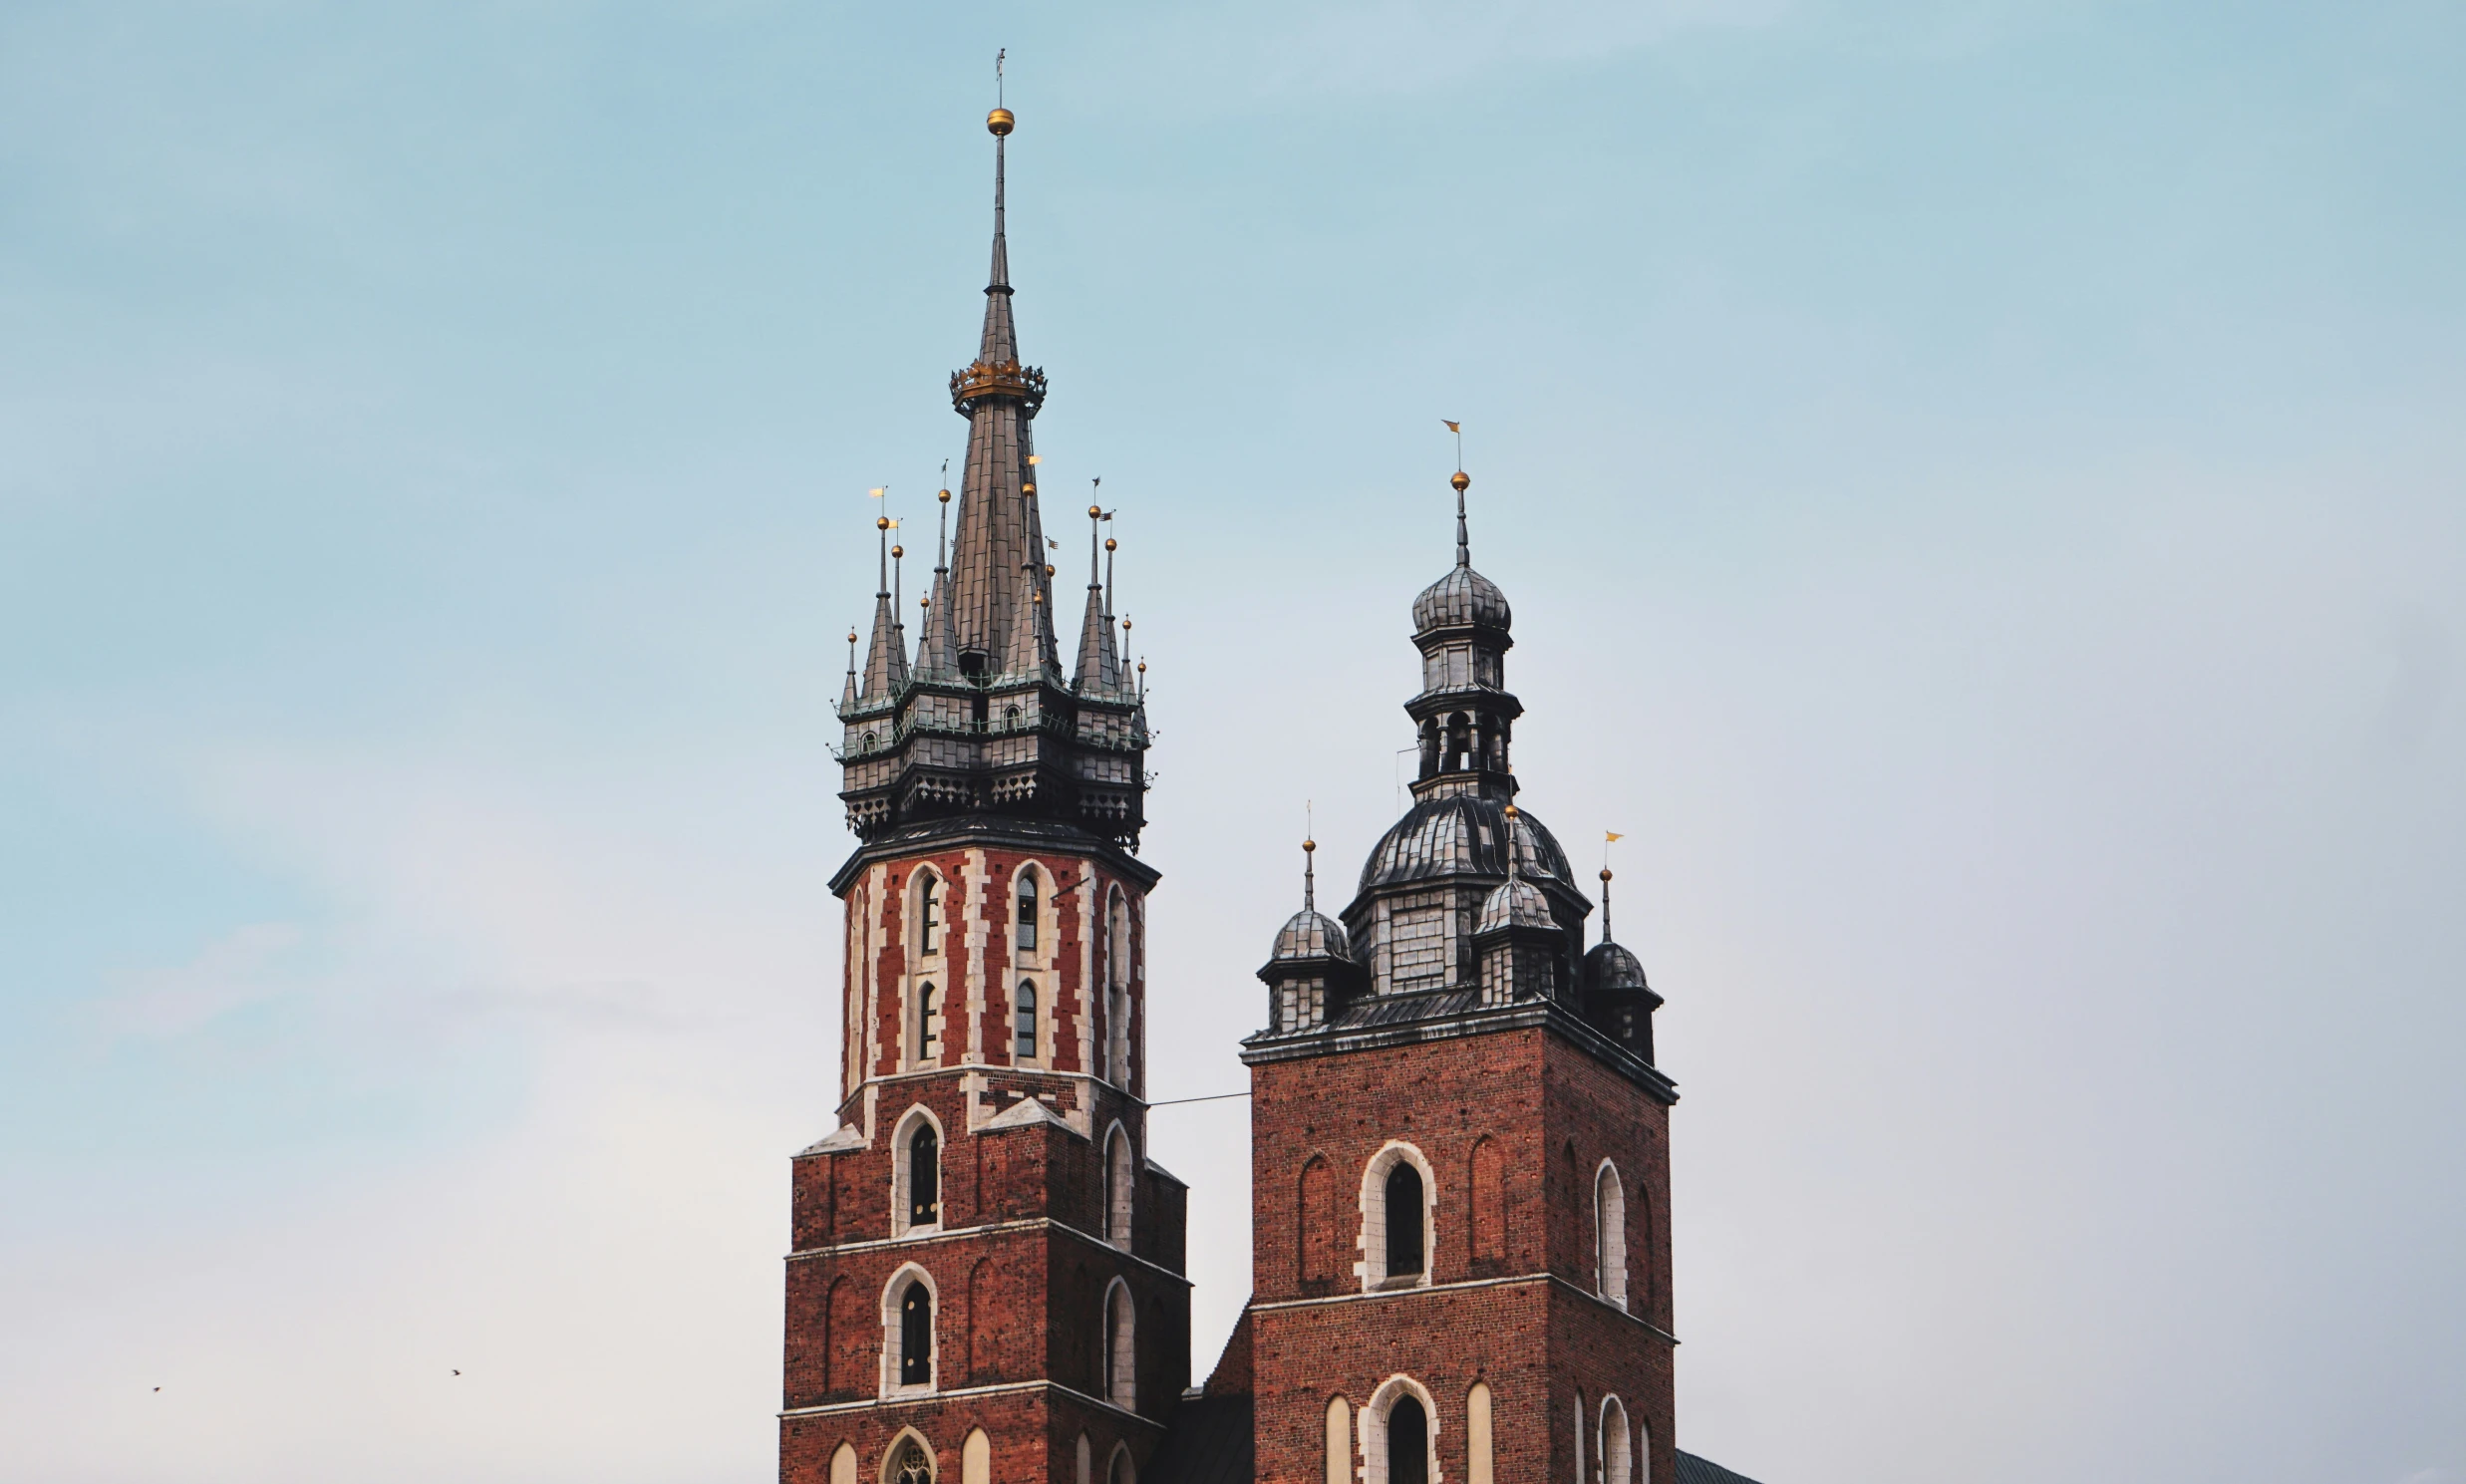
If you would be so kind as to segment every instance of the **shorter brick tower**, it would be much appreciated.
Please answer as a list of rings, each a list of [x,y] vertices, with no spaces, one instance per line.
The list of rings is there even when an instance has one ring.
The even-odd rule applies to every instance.
[[[846,972],[837,1130],[794,1157],[780,1447],[781,1484],[1126,1484],[1153,1453],[1189,1373],[1184,1187],[1145,1157],[1145,898],[1157,875],[1133,855],[1142,823],[1146,715],[1115,650],[1107,591],[1091,570],[1076,676],[1058,656],[1030,433],[1047,381],[1018,357],[1003,219],[1004,145],[1013,116],[998,109],[993,268],[978,359],[951,379],[951,399],[970,427],[954,545],[940,555],[912,659],[896,602],[888,520],[882,521],[882,579],[861,682],[852,654],[841,706],[845,804],[861,845],[830,882],[844,904]]]
[[[1633,955],[1609,941],[1583,952],[1588,903],[1557,840],[1517,803],[1509,742],[1521,705],[1502,686],[1512,615],[1501,591],[1471,567],[1459,471],[1456,565],[1412,605],[1423,687],[1405,706],[1421,741],[1413,806],[1374,849],[1341,921],[1320,914],[1307,869],[1304,908],[1285,925],[1260,976],[1270,990],[1270,1026],[1243,1042],[1253,1090],[1254,1295],[1209,1393],[1250,1393],[1256,1479],[1284,1484],[1418,1484],[1561,1480],[1621,1484],[1676,1478],[1667,1138],[1675,1086],[1652,1062],[1652,993]]]

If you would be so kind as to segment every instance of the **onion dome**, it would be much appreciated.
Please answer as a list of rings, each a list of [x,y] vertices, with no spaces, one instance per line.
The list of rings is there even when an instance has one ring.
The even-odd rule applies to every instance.
[[[1587,953],[1582,966],[1584,988],[1588,990],[1648,990],[1649,986],[1641,963],[1628,949],[1614,942],[1604,941]]]
[[[1542,892],[1520,876],[1511,878],[1491,892],[1482,905],[1477,921],[1475,937],[1513,928],[1532,928],[1556,932],[1560,928]]]
[[[1470,477],[1459,468],[1449,480],[1457,495],[1457,551],[1454,569],[1418,594],[1411,609],[1416,635],[1439,629],[1477,626],[1505,631],[1511,624],[1511,610],[1499,587],[1470,567],[1465,497]]]
[[[1416,634],[1438,629],[1475,626],[1505,630],[1511,626],[1511,612],[1507,599],[1497,585],[1467,565],[1459,565],[1420,592],[1412,604],[1412,617]]]
[[[1497,877],[1510,874],[1511,857],[1520,857],[1519,874],[1573,886],[1574,874],[1565,852],[1548,830],[1528,812],[1511,809],[1500,800],[1467,793],[1420,798],[1383,837],[1366,862],[1358,885],[1361,892],[1421,880],[1470,875]]]

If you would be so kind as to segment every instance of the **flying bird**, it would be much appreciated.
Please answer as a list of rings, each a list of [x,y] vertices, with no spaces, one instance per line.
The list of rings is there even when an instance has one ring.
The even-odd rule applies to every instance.
[[[459,1376],[462,1373],[457,1367],[452,1373],[457,1376]]]

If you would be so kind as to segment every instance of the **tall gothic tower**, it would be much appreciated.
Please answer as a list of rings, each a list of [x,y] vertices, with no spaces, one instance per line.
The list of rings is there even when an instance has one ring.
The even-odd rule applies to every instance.
[[[1260,976],[1270,990],[1270,1026],[1243,1042],[1252,1084],[1254,1296],[1208,1395],[1249,1399],[1255,1478],[1289,1484],[1472,1484],[1560,1479],[1619,1484],[1679,1478],[1673,1424],[1668,1117],[1677,1089],[1654,1063],[1651,1015],[1659,1003],[1635,958],[1608,938],[1584,952],[1585,899],[1559,842],[1517,803],[1510,744],[1521,704],[1503,686],[1512,615],[1501,590],[1471,567],[1459,471],[1456,564],[1411,605],[1422,689],[1404,705],[1420,740],[1412,806],[1376,846],[1340,919],[1319,913],[1310,871],[1303,910],[1286,923]]]
[[[1074,675],[1059,656],[1031,431],[1048,386],[1019,356],[1004,233],[1004,152],[1014,116],[998,108],[992,268],[977,359],[950,379],[950,398],[970,427],[953,539],[939,552],[913,653],[895,600],[886,520],[880,589],[861,677],[852,656],[842,701],[844,801],[860,846],[830,882],[845,909],[844,1051],[836,1132],[795,1156],[780,1452],[781,1484],[1127,1483],[1153,1452],[1189,1371],[1184,1186],[1145,1158],[1145,905],[1157,875],[1133,855],[1143,820],[1145,714],[1116,652],[1106,584],[1097,581],[1091,507],[1090,576]]]

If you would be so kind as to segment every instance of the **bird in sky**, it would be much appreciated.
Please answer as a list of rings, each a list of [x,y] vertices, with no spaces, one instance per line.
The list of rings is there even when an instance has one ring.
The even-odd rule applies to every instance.
[[[459,1376],[462,1373],[457,1368],[452,1371],[455,1376]]]

